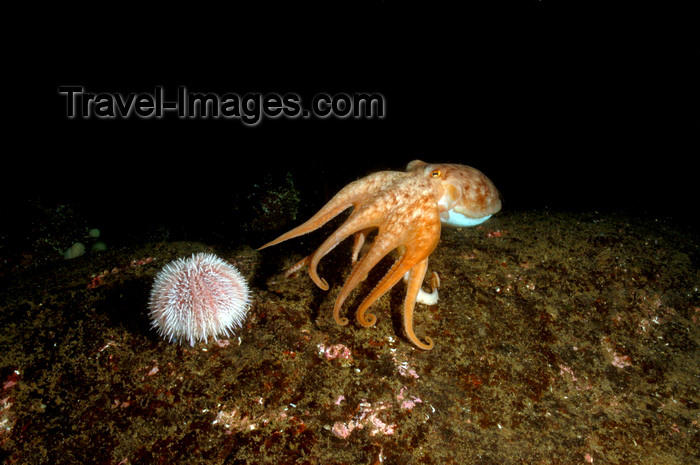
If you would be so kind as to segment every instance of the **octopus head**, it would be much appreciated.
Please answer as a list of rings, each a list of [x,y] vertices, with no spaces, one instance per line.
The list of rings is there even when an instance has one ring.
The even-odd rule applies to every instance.
[[[438,204],[441,221],[446,224],[463,227],[481,224],[501,209],[501,203],[499,193],[494,185],[483,173],[476,169],[465,165],[453,164],[428,164],[418,159],[408,163],[407,170],[426,177],[431,180]]]

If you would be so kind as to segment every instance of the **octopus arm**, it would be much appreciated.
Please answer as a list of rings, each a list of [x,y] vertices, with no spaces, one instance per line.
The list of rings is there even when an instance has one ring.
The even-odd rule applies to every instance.
[[[336,196],[309,220],[297,227],[283,234],[271,241],[256,249],[261,250],[278,244],[285,241],[311,232],[319,228],[332,219],[353,205],[352,202],[342,199],[338,199]]]
[[[434,209],[423,209],[424,214],[420,219],[407,225],[402,223],[380,227],[375,242],[367,253],[358,262],[337,298],[334,307],[334,317],[339,324],[346,324],[348,319],[339,317],[341,308],[347,297],[359,284],[373,267],[393,249],[398,248],[400,255],[391,268],[359,306],[357,313],[357,320],[361,325],[368,327],[376,324],[376,316],[365,311],[395,285],[409,271],[409,287],[404,312],[411,312],[408,319],[404,313],[404,321],[407,334],[413,343],[422,349],[429,350],[433,344],[429,338],[426,344],[419,341],[413,332],[412,317],[414,305],[427,269],[427,259],[437,245],[440,233],[440,220]],[[403,229],[403,234],[391,234],[391,229]]]
[[[394,180],[398,176],[404,173],[386,172],[378,172],[356,181],[349,184],[339,191],[331,200],[306,222],[287,232],[257,249],[261,250],[266,248],[311,232],[319,228],[350,207],[356,207],[364,198],[369,196],[372,192],[377,190],[381,185]]]
[[[351,259],[351,264],[354,265],[357,261],[362,248],[364,245],[367,237],[373,228],[367,228],[367,229],[360,231],[356,234],[355,233]]]
[[[418,347],[424,350],[431,350],[434,346],[434,341],[428,336],[425,337],[426,342],[424,343],[418,339],[413,328],[413,317],[417,295],[420,293],[421,288],[428,266],[428,257],[420,262],[410,271],[406,295],[404,303],[403,318],[404,329],[409,340]]]
[[[405,247],[401,247],[400,255],[391,268],[359,306],[357,312],[357,319],[360,324],[366,327],[370,327],[376,323],[376,316],[366,312],[373,304],[393,287],[420,259],[414,251],[410,250]]]
[[[364,242],[364,238],[369,230],[378,226],[377,221],[362,214],[356,210],[351,215],[335,232],[330,235],[308,259],[309,270],[309,274],[313,281],[323,290],[328,290],[329,287],[325,279],[318,277],[317,268],[319,261],[332,250],[341,242],[354,233],[360,234],[361,239],[356,236],[354,247],[358,246],[358,241]]]
[[[369,272],[375,266],[389,253],[396,248],[396,244],[392,242],[379,240],[382,234],[381,227],[377,235],[378,239],[374,242],[367,253],[357,262],[339,294],[334,305],[334,318],[338,324],[346,325],[349,319],[340,317],[340,313],[342,306],[349,295],[366,277]],[[365,321],[364,316],[365,310],[390,289],[403,275],[399,274],[397,280],[393,279],[397,268],[404,268],[399,264],[403,263],[402,258],[405,254],[403,254],[394,264],[391,269],[363,302],[357,314],[358,320],[364,327],[372,326],[376,321],[376,316],[369,314],[369,319]]]

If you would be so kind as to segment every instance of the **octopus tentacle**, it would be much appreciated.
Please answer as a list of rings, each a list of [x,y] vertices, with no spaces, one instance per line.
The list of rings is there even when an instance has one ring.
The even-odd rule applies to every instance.
[[[288,278],[301,269],[306,265],[307,265],[310,259],[311,255],[308,255],[296,263],[291,267],[285,271],[285,275],[284,273],[285,278]]]
[[[353,212],[349,218],[332,234],[328,237],[314,253],[310,257],[308,262],[309,268],[309,274],[311,278],[321,289],[326,290],[329,288],[326,280],[318,276],[317,268],[319,261],[341,242],[351,235],[359,231],[363,232],[377,225],[372,225],[372,221],[364,215]]]
[[[287,240],[306,234],[319,228],[353,205],[353,203],[341,198],[336,195],[331,201],[322,208],[319,212],[306,222],[258,248],[257,250],[261,250],[280,243]]]
[[[366,240],[367,235],[368,235],[372,228],[368,228],[360,231],[355,234],[353,247],[351,259],[351,264],[355,264],[358,260],[359,254]]]
[[[409,340],[418,347],[424,350],[431,350],[434,346],[434,341],[428,336],[425,337],[426,342],[424,343],[418,339],[413,328],[413,315],[417,296],[421,288],[428,266],[428,258],[417,263],[410,271],[406,295],[404,303],[403,319],[404,329]]]
[[[288,240],[311,232],[319,228],[331,220],[350,207],[357,207],[367,196],[369,192],[376,191],[380,186],[400,177],[403,173],[383,172],[378,172],[356,181],[349,184],[342,189],[325,205],[313,216],[309,220],[257,249],[261,250]]]
[[[342,306],[349,295],[357,286],[359,283],[365,279],[370,270],[390,252],[397,246],[385,241],[376,241],[365,255],[356,264],[336,299],[334,307],[334,317],[337,323],[345,326],[349,320],[346,318],[340,318],[340,311]],[[376,321],[375,315],[369,315],[370,320],[359,320],[363,326],[372,326]],[[378,234],[382,233],[381,228]]]
[[[413,254],[402,252],[400,257],[394,263],[390,269],[370,293],[362,302],[358,308],[356,317],[359,323],[366,327],[373,326],[376,322],[376,315],[367,313],[366,310],[395,285],[402,278],[404,274],[414,266],[416,262]]]

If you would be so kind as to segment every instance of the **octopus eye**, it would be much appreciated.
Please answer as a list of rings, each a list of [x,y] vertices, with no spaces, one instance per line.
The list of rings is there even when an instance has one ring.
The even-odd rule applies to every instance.
[[[433,170],[430,174],[430,176],[434,178],[438,178],[442,176],[442,174],[441,170],[437,169],[435,170]]]

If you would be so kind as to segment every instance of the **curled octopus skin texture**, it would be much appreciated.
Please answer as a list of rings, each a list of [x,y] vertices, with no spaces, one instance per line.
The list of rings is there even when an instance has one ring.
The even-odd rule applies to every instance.
[[[367,312],[368,308],[387,292],[403,277],[408,281],[403,311],[403,325],[407,338],[420,349],[429,350],[435,346],[432,338],[425,336],[425,343],[418,339],[413,328],[413,314],[416,300],[434,304],[437,300],[438,274],[433,274],[433,292],[430,294],[420,290],[428,267],[428,258],[438,244],[442,223],[461,227],[478,225],[500,210],[501,203],[498,191],[490,180],[475,168],[457,164],[428,164],[417,159],[409,163],[405,172],[391,171],[378,172],[352,182],[341,190],[309,220],[261,247],[260,250],[316,230],[348,208],[353,207],[352,212],[342,225],[325,240],[317,250],[289,269],[287,276],[308,265],[310,278],[323,290],[329,290],[328,282],[318,275],[317,268],[320,260],[348,236],[354,235],[352,258],[353,269],[335,301],[333,316],[338,325],[347,325],[348,319],[340,316],[341,307],[349,295],[366,277],[370,270],[395,248],[398,252],[398,257],[388,272],[358,307],[356,318],[363,327],[375,325],[376,315]],[[374,241],[366,252],[359,256],[367,235],[374,230],[378,230]]]

